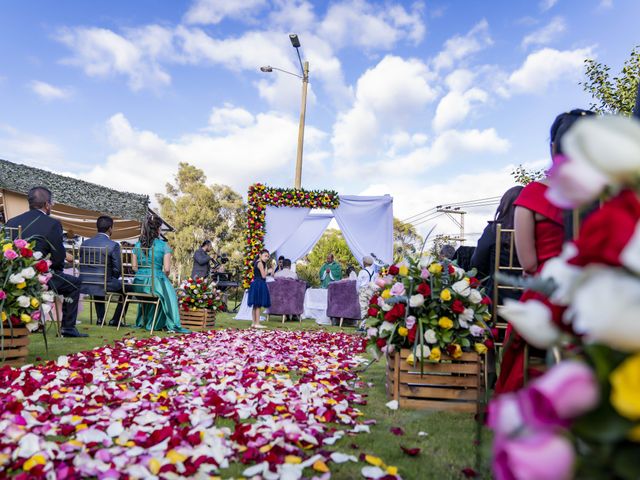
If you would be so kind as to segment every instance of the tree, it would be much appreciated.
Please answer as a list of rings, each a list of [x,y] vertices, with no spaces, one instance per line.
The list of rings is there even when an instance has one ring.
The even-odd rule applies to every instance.
[[[528,169],[522,165],[518,165],[511,173],[511,175],[514,179],[516,183],[525,186],[534,181],[536,181],[544,178],[546,174],[545,169]]]
[[[175,265],[182,276],[188,275],[191,270],[193,253],[205,239],[211,240],[214,252],[229,254],[230,263],[226,270],[239,268],[242,261],[243,228],[245,223],[245,207],[241,196],[228,186],[219,184],[207,185],[205,175],[203,171],[187,163],[180,163],[174,184],[166,183],[166,194],[158,194],[157,199],[160,205],[162,217],[177,230],[166,235],[173,249]]]
[[[631,52],[630,56],[625,62],[619,75],[612,78],[610,74],[611,67],[591,59],[585,60],[585,69],[586,81],[581,83],[585,91],[589,93],[597,101],[591,104],[591,109],[599,113],[631,115],[635,105],[640,73],[640,46],[636,46]]]
[[[344,277],[347,267],[351,265],[358,268],[359,263],[352,254],[341,232],[336,229],[328,229],[324,233],[313,249],[307,256],[304,261],[297,265],[296,270],[299,277],[307,282],[311,287],[316,287],[320,286],[319,273],[321,266],[325,263],[327,255],[332,252],[336,261],[341,265]]]
[[[410,223],[406,223],[394,217],[393,227],[394,249],[394,259],[398,261],[409,255],[417,254],[422,247],[423,239],[417,232],[415,227]]]

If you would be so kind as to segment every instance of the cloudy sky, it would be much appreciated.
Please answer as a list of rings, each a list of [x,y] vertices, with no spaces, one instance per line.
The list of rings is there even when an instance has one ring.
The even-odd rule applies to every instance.
[[[260,72],[259,66],[270,65],[297,73],[299,66],[287,34],[297,32],[311,69],[302,186],[309,188],[332,188],[348,194],[393,194],[396,216],[402,219],[441,204],[499,195],[511,185],[509,171],[517,164],[544,166],[548,159],[548,128],[557,112],[590,104],[580,87],[585,57],[597,58],[617,69],[639,41],[637,32],[640,4],[637,0],[567,0],[517,1],[429,0],[410,2],[343,0],[328,2],[298,0],[68,1],[27,0],[2,3],[0,24],[0,158],[75,175],[116,189],[151,194],[161,191],[183,161],[203,168],[211,182],[229,184],[243,194],[252,182],[261,181],[276,186],[293,185],[300,100],[300,79],[285,74]],[[480,232],[492,208],[468,210],[467,233]],[[441,216],[437,226],[439,232],[456,232],[455,224]]]

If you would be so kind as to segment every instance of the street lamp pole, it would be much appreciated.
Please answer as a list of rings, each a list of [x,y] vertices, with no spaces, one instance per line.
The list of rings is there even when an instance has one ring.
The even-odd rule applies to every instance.
[[[302,160],[303,152],[304,134],[306,110],[306,106],[309,72],[309,62],[305,60],[303,68],[303,75],[301,108],[299,124],[298,141],[295,174],[295,189],[301,189]]]

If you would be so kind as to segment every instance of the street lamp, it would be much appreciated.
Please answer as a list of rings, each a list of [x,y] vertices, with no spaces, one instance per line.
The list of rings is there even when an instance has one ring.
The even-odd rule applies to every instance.
[[[301,45],[297,34],[290,34],[289,37],[292,45],[296,50],[300,65],[302,76],[276,67],[268,66],[264,66],[259,69],[263,72],[271,73],[275,70],[291,75],[295,76],[302,79],[302,91],[301,110],[299,123],[298,142],[295,175],[295,188],[301,188],[302,157],[303,153],[303,146],[306,108],[307,90],[309,78],[309,61],[302,62],[299,49]]]

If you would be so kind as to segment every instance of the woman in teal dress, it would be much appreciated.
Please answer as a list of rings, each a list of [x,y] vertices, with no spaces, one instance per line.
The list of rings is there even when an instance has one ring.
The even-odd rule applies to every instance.
[[[169,274],[172,250],[167,243],[159,238],[162,222],[157,216],[149,216],[143,225],[141,235],[133,250],[132,267],[136,273],[131,290],[142,293],[151,293],[153,272],[153,293],[160,298],[154,330],[166,330],[170,332],[189,333],[189,330],[182,328],[180,321],[178,302],[176,292],[171,282],[167,276]],[[156,305],[146,304],[139,304],[136,322],[137,327],[151,330]]]

